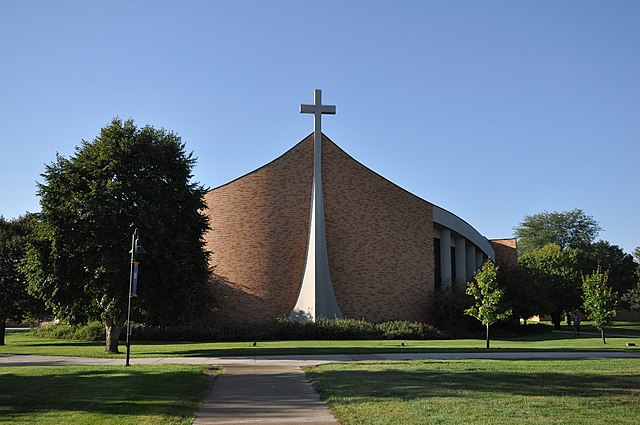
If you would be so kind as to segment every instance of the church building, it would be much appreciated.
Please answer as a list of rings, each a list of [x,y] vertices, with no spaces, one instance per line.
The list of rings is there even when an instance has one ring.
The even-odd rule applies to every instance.
[[[210,191],[205,195],[211,228],[206,237],[207,249],[212,252],[210,263],[214,271],[211,282],[214,299],[213,318],[221,322],[256,322],[287,316],[294,320],[314,320],[321,317],[363,319],[374,322],[396,320],[429,321],[433,291],[463,289],[478,268],[489,258],[501,265],[513,265],[516,260],[515,239],[488,240],[462,218],[403,189],[359,163],[320,131],[322,114],[335,114],[335,106],[322,105],[320,90],[316,90],[314,105],[301,105],[301,112],[315,115],[315,131],[277,159],[246,175]]]

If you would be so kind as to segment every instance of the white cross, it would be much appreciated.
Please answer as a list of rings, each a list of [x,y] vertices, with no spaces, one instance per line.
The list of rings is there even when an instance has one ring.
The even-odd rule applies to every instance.
[[[319,89],[315,89],[314,94],[314,104],[312,105],[304,104],[300,105],[300,113],[314,114],[314,141],[318,145],[321,137],[321,114],[336,114],[336,105],[322,105],[322,91]]]

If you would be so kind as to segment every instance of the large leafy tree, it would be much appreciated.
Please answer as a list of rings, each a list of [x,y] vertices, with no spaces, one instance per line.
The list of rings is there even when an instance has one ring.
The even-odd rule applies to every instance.
[[[599,266],[593,273],[582,278],[583,300],[583,304],[586,312],[596,328],[600,330],[603,343],[606,344],[604,327],[609,326],[616,314],[617,298],[617,293],[608,284],[608,272],[603,272]]]
[[[597,221],[587,215],[580,209],[563,212],[544,212],[526,216],[520,224],[514,228],[514,234],[518,239],[518,248],[520,252],[533,251],[551,243],[558,245],[562,249],[570,247],[583,249],[593,243],[601,229]]]
[[[519,318],[525,321],[530,317],[543,315],[548,313],[550,304],[546,295],[546,283],[543,279],[539,279],[537,274],[519,264],[517,267],[509,269],[499,269],[498,280],[501,286],[505,288],[506,297],[513,310],[513,319],[519,323]]]
[[[629,309],[635,311],[640,312],[640,282],[623,294],[621,298],[622,300]]]
[[[608,276],[608,282],[615,292],[622,293],[632,288],[637,281],[636,271],[639,265],[634,261],[633,256],[624,252],[618,245],[612,245],[606,241],[601,240],[584,248],[584,257],[582,269],[583,274],[587,275],[596,271],[599,267],[603,270],[607,270]]]
[[[474,298],[474,304],[465,311],[465,314],[472,316],[479,320],[486,328],[486,348],[490,349],[490,335],[489,333],[490,325],[510,317],[513,310],[505,308],[505,294],[504,290],[498,283],[498,267],[489,259],[483,266],[475,275],[473,281],[467,283],[466,293]]]
[[[640,281],[637,281],[637,283],[625,293],[623,294],[621,298],[623,302],[631,310],[640,312]],[[636,260],[640,263],[640,247],[637,247],[634,251],[634,256]],[[640,264],[636,270],[636,274],[639,279],[640,277]]]
[[[524,280],[533,287],[539,289],[538,297],[542,298],[541,305],[547,308],[545,312],[550,314],[555,328],[559,329],[564,314],[577,308],[580,304],[581,284],[579,267],[581,256],[580,250],[572,248],[562,249],[557,244],[549,244],[541,248],[524,254],[518,259],[518,267],[525,276]]]
[[[46,166],[39,192],[41,207],[41,223],[31,244],[24,266],[32,292],[43,299],[58,317],[75,324],[99,319],[106,324],[106,352],[118,352],[118,336],[125,321],[129,288],[131,234],[138,228],[144,248],[148,253],[141,266],[135,314],[139,321],[156,324],[183,323],[197,315],[207,303],[208,255],[204,248],[203,234],[208,228],[208,217],[202,213],[206,206],[203,200],[204,188],[191,180],[196,159],[185,151],[185,146],[177,135],[172,132],[147,126],[139,129],[132,120],[113,119],[92,142],[83,141],[70,158],[58,155],[56,161]]]
[[[0,345],[4,345],[6,319],[22,320],[26,315],[37,313],[40,307],[39,303],[28,294],[26,280],[24,275],[19,268],[32,227],[34,220],[32,215],[25,215],[13,220],[7,220],[0,215]]]

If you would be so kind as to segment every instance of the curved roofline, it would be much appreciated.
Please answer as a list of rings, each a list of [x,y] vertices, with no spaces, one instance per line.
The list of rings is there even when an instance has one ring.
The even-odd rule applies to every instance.
[[[208,190],[207,193],[221,188],[229,185],[252,174],[257,172],[267,167],[280,159],[296,148],[312,135],[314,133],[310,133],[309,135],[305,137],[300,141],[293,146],[282,154],[265,164],[234,179],[228,182]]]
[[[450,229],[463,236],[472,242],[493,260],[495,261],[495,251],[491,246],[487,238],[480,234],[476,229],[463,219],[447,210],[440,207],[424,199],[393,182],[360,162],[345,151],[338,145],[325,135],[326,138],[330,141],[341,151],[352,160],[379,177],[390,183],[396,187],[418,199],[433,206],[433,219],[434,223]]]
[[[433,219],[435,223],[448,228],[454,231],[472,242],[494,261],[495,261],[495,251],[487,238],[483,236],[472,226],[464,220],[449,211],[442,208],[433,204]]]
[[[433,207],[433,219],[434,223],[448,228],[463,236],[472,242],[479,248],[485,252],[490,258],[495,259],[495,252],[491,246],[487,238],[481,235],[476,229],[463,219],[447,210],[436,205],[407,190],[363,164],[348,153],[322,132],[322,136],[338,148],[344,154],[349,158],[370,172],[388,182],[401,190],[423,202],[427,203]],[[286,155],[308,139],[314,133],[310,133],[292,147],[276,158],[269,162],[245,174],[217,187],[211,189],[206,193],[222,188],[261,170],[277,161]]]

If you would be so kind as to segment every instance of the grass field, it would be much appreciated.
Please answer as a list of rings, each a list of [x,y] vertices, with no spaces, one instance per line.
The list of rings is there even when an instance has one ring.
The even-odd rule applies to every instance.
[[[356,354],[402,352],[455,352],[486,351],[484,339],[434,340],[416,340],[408,341],[386,340],[344,341],[281,341],[259,342],[255,348],[251,342],[217,343],[206,343],[140,342],[133,340],[131,351],[133,357],[188,356],[243,356],[266,355],[321,354]],[[613,350],[636,351],[640,352],[640,324],[622,322],[613,327],[608,332],[626,334],[630,337],[608,337],[605,346],[597,334],[584,334],[579,338],[574,338],[572,333],[548,333],[524,337],[504,339],[492,339],[490,351],[576,351]],[[123,355],[108,355],[104,353],[104,343],[43,339],[32,337],[23,332],[12,332],[7,334],[5,346],[0,346],[0,354],[19,354],[94,357],[123,357]],[[626,342],[636,342],[639,346],[635,347],[627,347]],[[588,322],[582,329],[590,331]],[[120,350],[124,352],[124,343]]]
[[[637,425],[640,417],[640,359],[595,359],[591,360],[532,360],[524,361],[490,360],[371,362],[324,365],[308,369],[306,375],[343,425],[358,424],[380,425],[385,424],[506,424],[513,425],[536,424],[617,424]]]
[[[170,365],[117,367],[75,366],[53,367],[0,367],[0,423],[15,424],[99,424],[103,425],[118,424],[190,424],[212,385],[212,375],[220,371],[206,371],[202,366]]]

